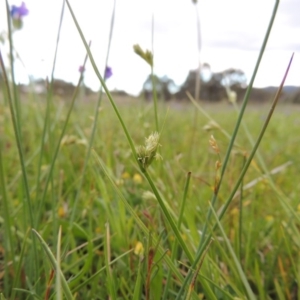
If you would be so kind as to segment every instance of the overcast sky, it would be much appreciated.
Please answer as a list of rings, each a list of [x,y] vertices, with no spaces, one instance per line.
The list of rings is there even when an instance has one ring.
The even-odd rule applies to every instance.
[[[117,88],[136,94],[141,90],[142,85],[150,71],[149,67],[133,51],[133,45],[138,44],[144,49],[151,49],[152,14],[154,13],[154,56],[155,72],[160,76],[166,75],[171,78],[178,84],[182,84],[190,70],[197,68],[198,58],[196,16],[195,6],[191,0],[117,0],[113,36],[108,65],[113,69],[113,76],[107,81],[110,89]],[[250,80],[275,2],[271,0],[199,0],[196,7],[199,11],[201,26],[201,61],[210,64],[213,71],[220,71],[232,67],[243,69]],[[25,0],[30,15],[24,17],[24,28],[14,34],[14,44],[25,65],[26,70],[19,62],[16,67],[19,81],[25,82],[30,74],[33,78],[50,77],[62,4],[62,0]],[[295,51],[295,58],[286,85],[300,85],[300,0],[282,0],[280,5],[267,48],[255,84],[259,87],[271,85],[279,85],[291,55]],[[100,71],[104,69],[113,4],[113,0],[70,0],[71,4],[86,38],[92,41],[91,49]],[[59,47],[55,77],[76,83],[79,75],[78,68],[83,62],[85,51],[76,28],[66,5]],[[90,64],[86,65],[85,83],[97,91],[99,83]],[[0,33],[7,30],[4,0],[0,0]],[[21,0],[11,1],[10,4],[21,5]],[[1,52],[8,51],[1,44]]]

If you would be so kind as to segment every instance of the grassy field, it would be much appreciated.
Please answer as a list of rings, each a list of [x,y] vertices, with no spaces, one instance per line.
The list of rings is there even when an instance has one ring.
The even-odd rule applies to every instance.
[[[299,156],[299,107],[276,104],[279,97],[274,95],[272,102],[261,105],[248,104],[249,94],[270,34],[279,1],[275,5],[243,103],[236,104],[233,92],[226,86],[228,102],[211,105],[197,101],[158,103],[153,91],[153,102],[147,103],[140,99],[111,97],[104,81],[113,73],[107,65],[114,22],[113,10],[104,75],[100,72],[70,5],[66,0],[65,5],[71,15],[88,55],[80,69],[78,85],[72,99],[60,98],[53,94],[53,76],[49,79],[46,94],[19,94],[14,73],[14,64],[19,57],[13,43],[13,33],[23,27],[22,18],[30,13],[24,3],[19,7],[7,5],[8,25],[7,34],[1,43],[8,43],[9,61],[5,66],[0,55],[1,77],[0,124],[0,299],[90,299],[167,300],[196,299],[219,300],[236,299],[289,300],[300,299],[299,280],[300,215]],[[83,74],[88,57],[101,87],[101,92],[93,98],[84,98],[82,88]],[[152,52],[143,50],[139,45],[134,45],[134,51],[148,64],[150,73],[154,75]],[[58,47],[61,25],[56,38]],[[55,53],[52,74],[56,68]],[[60,26],[63,19],[63,5]]]
[[[21,98],[19,115],[20,137],[26,180],[25,184],[10,112],[6,101],[1,100],[1,238],[3,257],[2,290],[7,299],[59,299],[61,294],[78,299],[192,299],[298,299],[299,261],[299,166],[299,108],[279,105],[268,127],[259,149],[237,191],[231,200],[221,222],[216,221],[235,185],[250,152],[267,115],[269,105],[251,106],[247,109],[230,157],[212,214],[209,218],[210,201],[221,173],[215,162],[223,163],[238,113],[231,104],[210,105],[202,104],[210,119],[190,103],[158,104],[158,119],[161,130],[158,150],[163,159],[154,162],[143,172],[134,157],[120,123],[107,99],[102,102],[90,157],[86,160],[95,117],[95,100],[76,101],[65,131],[62,135],[71,102],[54,98],[49,102],[28,95]],[[117,105],[135,146],[144,144],[145,139],[155,131],[155,119],[152,105],[137,99],[117,99]],[[202,241],[207,237],[209,241],[195,267],[191,267]],[[178,231],[174,231],[157,198],[156,190]],[[178,232],[186,248],[178,240]],[[32,232],[32,227],[40,236]],[[181,287],[184,292],[179,296]]]

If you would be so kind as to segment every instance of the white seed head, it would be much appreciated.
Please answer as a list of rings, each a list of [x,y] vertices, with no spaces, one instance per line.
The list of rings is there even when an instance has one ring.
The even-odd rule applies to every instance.
[[[145,191],[142,195],[142,199],[145,201],[154,201],[156,200],[156,196],[150,191]]]
[[[147,169],[147,168],[152,162],[154,158],[158,159],[157,151],[159,146],[160,146],[159,141],[160,136],[158,132],[153,132],[149,137],[145,139],[145,145],[141,145],[136,148],[137,155],[138,161],[143,168],[143,169]]]

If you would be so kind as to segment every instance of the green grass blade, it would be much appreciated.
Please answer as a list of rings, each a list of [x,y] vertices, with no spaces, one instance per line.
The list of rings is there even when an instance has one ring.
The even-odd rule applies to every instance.
[[[277,294],[275,295],[277,295],[279,300],[285,300],[286,298],[283,290],[282,289],[281,284],[278,282],[279,281],[275,279],[274,281],[275,287]]]
[[[73,289],[72,287],[72,292],[74,293],[80,290],[88,284],[90,283],[97,278],[100,274],[106,270],[106,266],[105,266],[100,269],[94,274],[89,277],[88,279],[81,283],[78,283]],[[129,251],[123,253],[119,256],[113,260],[112,259],[109,263],[109,266],[113,265],[115,263],[132,252],[133,250],[134,249],[130,249]]]
[[[61,278],[60,274],[61,266],[60,262],[61,258],[61,240],[62,230],[61,226],[60,226],[58,234],[57,245],[56,264],[56,282],[55,286],[56,292],[56,300],[62,300],[62,291],[61,286],[62,286],[61,282]]]
[[[104,245],[105,259],[105,263],[107,275],[107,282],[109,293],[109,298],[116,300],[117,298],[117,294],[115,286],[115,278],[114,278],[112,270],[110,266],[111,258],[110,237],[111,239],[109,225],[110,224],[106,223],[106,232]]]
[[[147,179],[150,185],[163,212],[165,216],[175,235],[178,242],[184,251],[188,258],[191,263],[193,260],[193,256],[185,241],[183,239],[178,227],[175,222],[173,218],[169,212],[155,185],[152,179],[148,173],[149,172],[144,172],[144,175]]]
[[[157,102],[158,102],[156,89],[156,85],[155,78],[156,78],[154,74],[154,69],[152,65],[151,68],[151,73],[152,87],[152,91],[154,106],[153,104],[154,110],[154,115],[155,121],[156,131],[159,132],[158,113]]]
[[[13,281],[12,288],[13,286],[11,297],[11,299],[16,299],[16,294],[17,290],[16,290],[19,284],[20,279],[22,270],[23,262],[24,262],[25,252],[27,248],[28,241],[28,237],[30,233],[29,229],[24,237],[22,245],[18,263],[17,266],[14,280]]]
[[[37,237],[43,247],[46,254],[51,264],[54,269],[59,271],[59,275],[61,280],[62,288],[66,297],[66,299],[71,300],[73,300],[74,299],[72,293],[64,276],[60,268],[59,269],[59,264],[56,260],[55,257],[51,251],[47,244],[44,240],[36,230],[32,229],[33,232]]]
[[[4,222],[5,236],[7,236],[7,239],[5,247],[7,253],[13,253],[11,252],[14,248],[14,242],[11,230],[11,226],[13,223],[13,219],[12,221],[9,206],[9,199],[7,193],[7,187],[5,179],[4,168],[2,156],[3,143],[1,139],[0,140],[0,187],[1,185],[0,193],[1,201],[3,205],[4,217]],[[12,259],[14,267],[15,267],[15,258],[14,260],[12,256],[10,259]]]
[[[226,244],[229,251],[231,255],[240,278],[243,283],[248,296],[248,299],[252,300],[256,300],[256,298],[249,284],[245,274],[242,269],[242,268],[234,251],[232,247],[228,238],[227,237],[223,227],[220,222],[218,217],[214,209],[211,207],[213,215],[214,215],[217,225],[221,232]]]
[[[187,194],[188,190],[191,176],[191,172],[188,172],[186,181],[184,189],[183,197],[180,208],[179,212],[179,216],[177,225],[180,231],[180,229],[183,217],[186,202]],[[168,296],[168,292],[171,280],[171,276],[172,276],[171,270],[169,270],[166,281],[165,287],[164,289],[163,300],[166,300]],[[172,249],[172,253],[171,257],[172,261],[176,261],[175,260],[177,253],[178,248],[178,244],[177,240],[175,240]]]
[[[152,91],[154,106],[154,114],[156,130],[158,132],[160,132],[159,127],[158,118],[158,114],[157,101],[158,103],[157,95],[155,79],[154,68],[154,14],[152,14],[152,19],[151,34],[151,38],[152,52],[153,58],[151,68],[151,73],[152,87]]]
[[[140,259],[137,273],[137,277],[133,294],[132,299],[133,300],[139,300],[141,299],[142,287],[142,281],[141,268],[142,264]]]

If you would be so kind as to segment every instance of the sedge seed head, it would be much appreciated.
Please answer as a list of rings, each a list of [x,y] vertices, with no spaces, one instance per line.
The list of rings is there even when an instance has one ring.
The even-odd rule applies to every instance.
[[[158,132],[153,132],[149,137],[145,139],[145,144],[143,145],[138,146],[136,149],[137,154],[137,158],[139,163],[143,169],[147,169],[148,167],[152,162],[154,158],[158,160],[161,156],[157,154],[158,147],[160,146],[159,141],[160,136]]]
[[[218,159],[215,164],[215,169],[218,170],[221,168],[222,164]]]
[[[217,142],[212,134],[209,140],[209,143],[213,150],[218,154],[220,153],[220,150],[218,146]]]
[[[134,52],[143,59],[152,67],[153,67],[153,56],[152,52],[148,50],[145,51],[137,44],[133,46]]]

